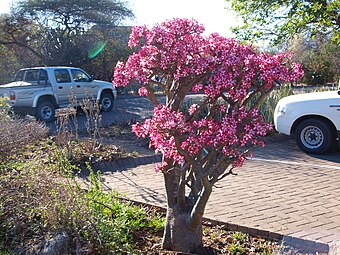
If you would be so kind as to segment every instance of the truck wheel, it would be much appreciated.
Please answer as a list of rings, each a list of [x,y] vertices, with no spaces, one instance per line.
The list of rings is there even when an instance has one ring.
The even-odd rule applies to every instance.
[[[55,116],[55,107],[51,102],[47,101],[43,101],[38,104],[36,112],[36,117],[37,119],[45,122],[52,122]]]
[[[298,146],[301,150],[307,153],[316,154],[322,154],[329,150],[333,142],[333,138],[334,136],[331,127],[324,121],[317,119],[306,119],[299,124],[295,132],[295,139]]]
[[[112,95],[108,93],[103,93],[101,96],[100,100],[101,110],[105,112],[108,112],[112,110],[114,105],[114,99]]]

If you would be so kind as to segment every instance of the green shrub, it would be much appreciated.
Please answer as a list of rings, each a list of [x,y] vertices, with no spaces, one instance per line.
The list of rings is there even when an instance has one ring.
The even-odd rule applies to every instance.
[[[0,255],[12,255],[12,253],[8,251],[0,251]]]
[[[126,202],[116,193],[112,191],[106,191],[102,188],[100,173],[95,174],[91,170],[89,175],[90,183],[85,191],[84,185],[80,185],[74,175],[78,168],[71,164],[55,144],[51,146],[42,144],[19,156],[14,160],[9,160],[0,164],[0,247],[16,248],[34,253],[39,249],[39,245],[45,237],[50,237],[62,232],[66,233],[71,241],[69,249],[73,253],[78,250],[85,250],[93,254],[125,254],[129,253],[136,254],[134,250],[135,245],[134,238],[137,231],[154,232],[163,227],[163,218],[152,213],[148,209]]]
[[[265,99],[261,104],[259,107],[259,111],[264,118],[264,120],[268,123],[274,124],[274,118],[273,120],[275,108],[279,100],[284,97],[289,96],[294,94],[294,92],[291,86],[289,85],[284,85],[282,86],[281,86],[277,89],[273,90]]]

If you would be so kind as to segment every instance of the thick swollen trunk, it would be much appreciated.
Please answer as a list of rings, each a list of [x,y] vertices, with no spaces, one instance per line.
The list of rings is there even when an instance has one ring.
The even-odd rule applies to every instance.
[[[194,227],[189,225],[190,219],[190,213],[186,212],[180,212],[177,210],[172,208],[168,208],[167,213],[166,222],[162,245],[165,250],[188,252],[188,253],[193,252],[202,246],[202,218],[198,224]]]
[[[210,185],[204,177],[200,178],[202,186],[197,188],[199,191],[196,196],[187,198],[185,188],[187,181],[185,178],[187,168],[177,169],[169,159],[165,159],[167,165],[167,169],[164,169],[163,173],[167,196],[167,214],[162,247],[167,250],[186,252],[193,252],[202,246],[202,219],[207,202],[212,190],[212,185]],[[192,185],[196,185],[193,182]]]

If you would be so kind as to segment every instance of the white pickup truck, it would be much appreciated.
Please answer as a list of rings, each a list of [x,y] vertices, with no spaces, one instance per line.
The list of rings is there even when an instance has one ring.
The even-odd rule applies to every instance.
[[[285,97],[279,101],[276,107],[274,115],[274,121],[276,130],[281,133],[294,136],[294,137],[299,148],[307,153],[316,154],[322,154],[329,150],[333,146],[339,145],[340,131],[340,91],[329,91],[327,92],[319,92],[302,94]]]
[[[7,97],[9,105],[17,112],[22,113],[28,113],[43,121],[48,122],[52,121],[55,116],[55,109],[69,107],[70,105],[70,98],[74,97],[79,104],[83,99],[98,100],[103,111],[108,111],[112,110],[117,93],[112,83],[103,81],[95,80],[82,69],[70,67],[36,67],[32,68],[27,68],[19,70],[15,76],[14,81],[8,84],[0,85],[0,97]]]

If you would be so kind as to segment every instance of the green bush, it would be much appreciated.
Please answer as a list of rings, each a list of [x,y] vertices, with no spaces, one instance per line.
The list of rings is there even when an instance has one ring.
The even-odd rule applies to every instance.
[[[277,89],[273,90],[265,99],[261,104],[259,107],[259,111],[262,116],[263,116],[265,121],[268,123],[274,124],[274,118],[273,120],[275,108],[279,100],[284,97],[289,96],[294,94],[294,92],[291,86],[289,85],[284,85],[282,86],[281,86]]]
[[[44,239],[62,232],[68,234],[70,242],[69,249],[72,254],[78,250],[88,254],[125,254],[129,253],[136,254],[134,250],[135,244],[134,237],[137,231],[154,232],[163,227],[163,218],[154,214],[146,208],[126,202],[114,191],[106,191],[102,188],[100,173],[95,174],[91,170],[89,175],[90,183],[86,190],[84,184],[80,185],[73,173],[79,169],[70,163],[63,153],[53,142],[49,141],[52,145],[42,143],[38,146],[32,147],[29,151],[17,156],[14,160],[10,159],[0,164],[0,248],[4,247],[34,253],[38,251],[41,243]]]

